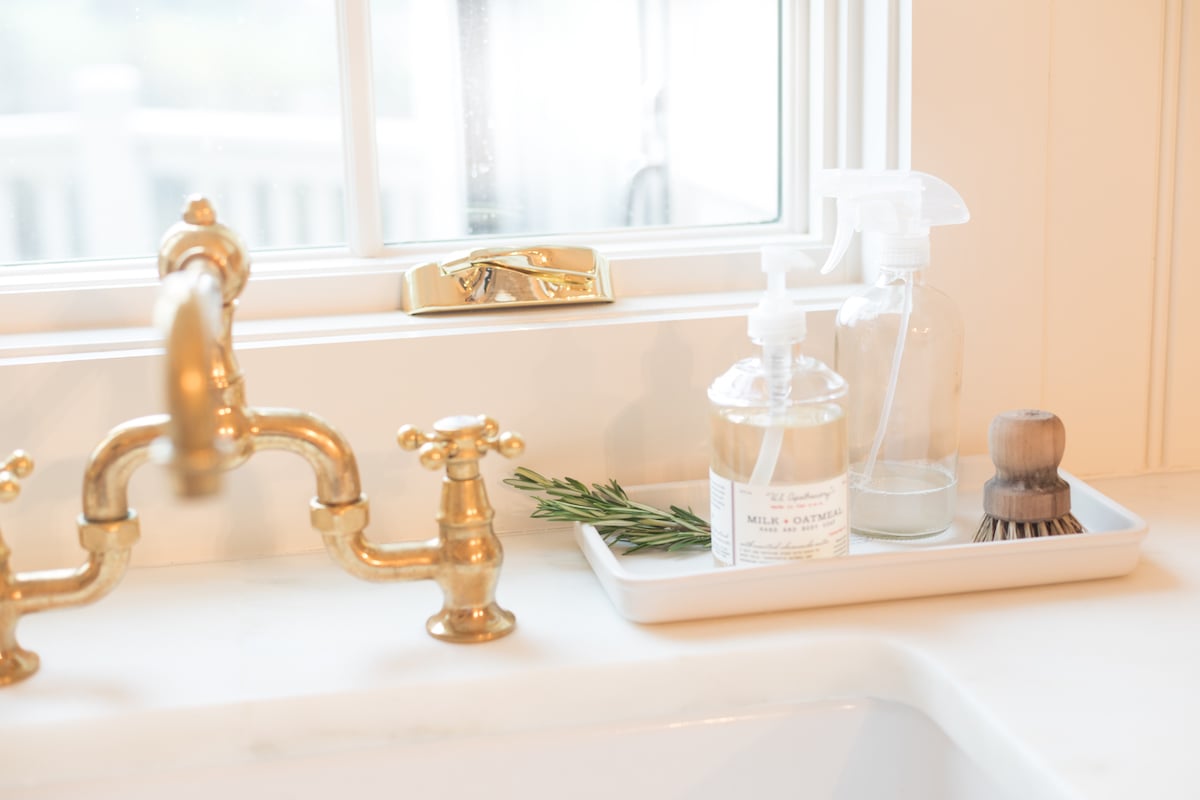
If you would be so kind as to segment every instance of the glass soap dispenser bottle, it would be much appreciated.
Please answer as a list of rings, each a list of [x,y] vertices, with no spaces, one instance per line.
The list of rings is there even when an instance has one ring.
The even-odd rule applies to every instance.
[[[824,363],[794,351],[806,334],[804,310],[788,299],[785,274],[792,265],[806,258],[796,249],[763,248],[763,266],[769,285],[761,303],[749,314],[748,331],[752,340],[761,346],[761,356],[742,359],[714,381],[708,391],[712,426],[712,452],[710,470],[712,552],[717,566],[745,565],[844,555],[848,550],[848,491],[845,399],[847,383]]]
[[[968,208],[954,189],[936,177],[918,172],[840,170],[819,174],[818,189],[837,198],[837,226],[833,248],[822,272],[830,271],[845,253],[855,230],[862,231],[863,271],[876,274],[872,288],[846,301],[837,315],[835,331],[835,365],[849,383],[850,525],[855,534],[881,538],[918,538],[947,530],[953,519],[956,498],[959,408],[963,351],[963,320],[952,299],[925,283],[924,271],[930,262],[930,227],[967,222]]]

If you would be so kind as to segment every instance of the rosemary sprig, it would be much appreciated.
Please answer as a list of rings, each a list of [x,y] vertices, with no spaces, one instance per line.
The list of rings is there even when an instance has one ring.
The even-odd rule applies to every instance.
[[[627,554],[650,549],[672,551],[693,547],[707,548],[711,546],[710,524],[689,510],[672,505],[667,511],[632,501],[614,478],[607,484],[592,484],[590,489],[581,482],[572,478],[549,479],[528,468],[518,467],[512,477],[502,482],[521,490],[537,494],[537,507],[530,515],[535,518],[591,524],[610,547],[618,543],[628,545]]]

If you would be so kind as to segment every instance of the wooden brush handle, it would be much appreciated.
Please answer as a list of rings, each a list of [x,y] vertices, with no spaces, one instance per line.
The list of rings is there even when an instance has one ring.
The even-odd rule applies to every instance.
[[[1057,472],[1065,449],[1065,429],[1060,419],[1050,412],[1025,409],[1002,413],[994,418],[989,429],[989,448],[997,473],[984,487],[984,512],[994,518],[1017,522],[1034,522],[1055,519],[1070,513],[1070,488]]]

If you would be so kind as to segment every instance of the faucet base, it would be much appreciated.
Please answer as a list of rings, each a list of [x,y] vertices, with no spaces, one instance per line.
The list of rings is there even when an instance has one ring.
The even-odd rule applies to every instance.
[[[512,632],[516,626],[514,614],[502,608],[497,603],[493,602],[481,608],[457,609],[445,608],[427,621],[426,627],[429,634],[441,640],[457,643],[474,643],[490,641],[504,636]]]
[[[0,686],[5,686],[13,684],[32,676],[38,670],[40,663],[39,656],[35,653],[17,646],[0,652]]]

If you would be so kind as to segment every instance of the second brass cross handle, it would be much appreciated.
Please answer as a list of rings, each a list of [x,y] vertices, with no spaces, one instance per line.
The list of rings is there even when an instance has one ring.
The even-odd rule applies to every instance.
[[[412,425],[405,425],[398,430],[397,439],[401,447],[407,450],[417,450],[422,465],[431,470],[439,469],[448,462],[477,460],[491,449],[510,459],[524,452],[524,441],[517,433],[500,431],[498,423],[486,415],[460,415],[443,418],[434,423],[432,433],[424,433]]]

